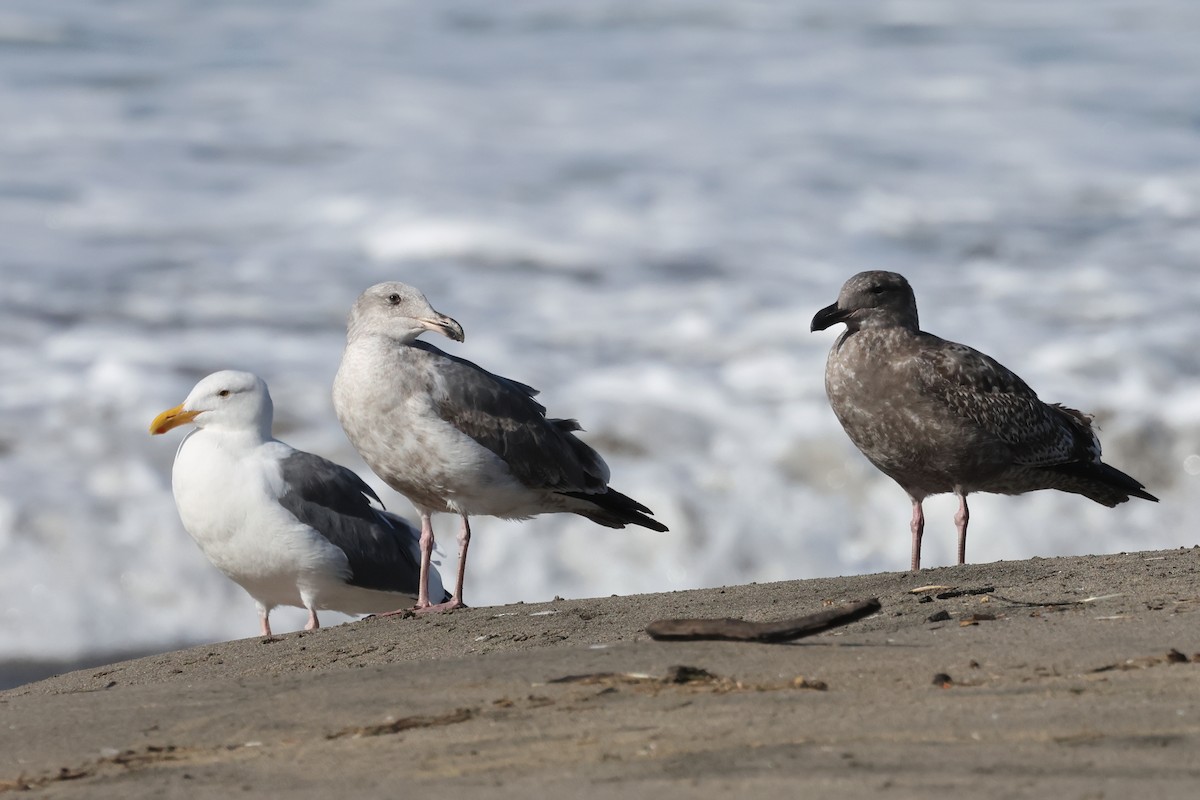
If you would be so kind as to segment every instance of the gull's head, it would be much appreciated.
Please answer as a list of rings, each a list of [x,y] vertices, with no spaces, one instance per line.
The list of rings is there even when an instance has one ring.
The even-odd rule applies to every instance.
[[[455,341],[462,342],[464,338],[463,328],[455,320],[434,310],[421,292],[411,286],[398,282],[384,282],[371,287],[361,294],[351,309],[348,326],[348,337],[352,340],[361,335],[381,335],[405,343],[413,342],[424,331],[433,331],[442,334]]]
[[[273,406],[266,383],[253,373],[237,371],[221,371],[208,376],[198,382],[181,405],[162,412],[150,423],[151,434],[162,434],[183,424],[194,423],[197,427],[213,429],[254,430],[269,438],[272,421]]]
[[[918,319],[915,298],[910,285],[903,276],[895,272],[879,271],[867,271],[856,274],[843,285],[836,302],[820,310],[814,317],[811,324],[811,331],[823,330],[837,323],[845,323],[850,331],[854,331],[863,328],[901,327],[913,330],[918,330]]]

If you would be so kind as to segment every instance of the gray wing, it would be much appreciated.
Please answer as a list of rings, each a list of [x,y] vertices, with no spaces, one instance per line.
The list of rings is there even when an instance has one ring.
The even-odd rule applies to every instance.
[[[1023,380],[992,358],[972,348],[922,333],[921,347],[917,358],[917,373],[923,394],[949,408],[958,416],[973,423],[1010,447],[1015,463],[1027,466],[1044,467],[1080,461],[1097,461],[1100,457],[1100,444],[1092,429],[1090,417],[1076,410],[1042,402]]]
[[[435,407],[441,418],[501,458],[525,486],[555,491],[592,493],[605,491],[609,475],[608,467],[598,453],[572,434],[581,428],[575,420],[547,419],[545,408],[533,398],[538,392],[531,387],[489,372],[469,361],[447,354],[419,340],[413,346],[424,352],[437,376],[432,387]]]
[[[417,594],[419,578],[419,532],[402,518],[375,508],[370,501],[374,500],[382,505],[374,491],[353,471],[310,453],[295,451],[281,461],[282,476],[286,487],[278,502],[302,523],[311,527],[344,552],[349,562],[351,576],[346,583],[367,589]]]

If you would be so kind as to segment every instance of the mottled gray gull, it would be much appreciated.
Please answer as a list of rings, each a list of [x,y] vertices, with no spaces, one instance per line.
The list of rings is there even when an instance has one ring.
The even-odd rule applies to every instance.
[[[422,584],[416,608],[435,610],[463,606],[463,585],[470,534],[469,515],[485,515],[517,520],[552,512],[573,512],[607,527],[622,528],[631,523],[661,532],[667,530],[645,506],[608,486],[609,469],[599,454],[572,434],[581,429],[575,420],[548,418],[532,387],[489,372],[416,338],[426,330],[440,333],[455,341],[463,342],[463,330],[456,321],[435,311],[419,291],[402,283],[392,282],[372,286],[359,297],[350,312],[346,346],[333,388],[335,410],[349,439],[376,474],[411,501],[421,516]],[[434,605],[425,591],[424,576],[434,541],[431,516],[439,511],[460,515],[458,574],[451,601]]]
[[[919,569],[924,520],[922,502],[928,495],[951,492],[957,495],[958,564],[963,564],[969,515],[966,497],[971,492],[1018,494],[1046,488],[1081,494],[1110,508],[1133,497],[1157,501],[1140,482],[1101,461],[1101,448],[1088,415],[1062,405],[1044,403],[1024,381],[986,354],[919,330],[915,295],[904,277],[894,272],[870,271],[857,274],[843,285],[837,301],[817,312],[811,324],[813,332],[844,322],[847,327],[831,348],[824,377],[831,407],[852,441],[875,466],[898,483],[913,502],[911,570]]]
[[[271,436],[273,406],[265,381],[252,373],[222,370],[199,381],[183,403],[158,415],[149,426],[152,434],[161,434],[189,422],[197,426],[180,443],[172,470],[173,493],[183,525],[215,567],[246,590],[258,606],[262,633],[270,637],[269,611],[281,604],[308,609],[307,630],[319,627],[318,608],[353,614],[393,612],[416,596],[420,570],[419,532],[406,521],[371,505],[379,500],[371,488],[350,470],[311,453],[296,450]],[[445,597],[438,573],[429,572],[430,592]]]

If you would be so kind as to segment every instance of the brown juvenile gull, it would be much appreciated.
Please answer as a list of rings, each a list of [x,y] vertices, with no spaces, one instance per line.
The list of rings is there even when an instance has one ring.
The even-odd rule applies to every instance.
[[[970,492],[1017,494],[1046,488],[1081,494],[1110,508],[1135,497],[1158,502],[1136,479],[1100,461],[1101,447],[1088,415],[1062,405],[1043,403],[1025,382],[986,354],[919,330],[915,295],[904,277],[894,272],[870,271],[857,274],[843,285],[837,301],[816,313],[810,328],[815,332],[843,322],[847,327],[831,348],[824,378],[829,401],[844,429],[861,453],[907,492],[913,505],[911,569],[918,570],[924,522],[922,502],[929,495],[950,492],[957,494],[958,563],[963,565],[969,515],[966,498]]]
[[[481,514],[509,519],[526,519],[542,513],[571,512],[613,529],[635,524],[657,531],[666,531],[645,506],[608,486],[609,469],[599,454],[572,434],[581,428],[575,420],[546,418],[546,409],[534,399],[535,388],[494,374],[416,338],[428,330],[462,342],[464,333],[457,321],[435,311],[419,291],[402,283],[388,281],[367,289],[350,311],[346,346],[333,387],[334,408],[347,436],[366,462],[386,483],[413,503],[421,518],[422,579],[416,609],[460,608],[470,534],[469,516]],[[431,517],[436,512],[457,513],[462,519],[456,588],[450,601],[432,605],[424,584],[434,540]]]
[[[392,612],[416,595],[419,573],[419,533],[407,521],[370,504],[379,501],[373,490],[352,471],[316,455],[291,448],[271,435],[273,407],[266,383],[252,372],[220,371],[201,380],[182,403],[157,415],[149,431],[158,435],[190,422],[196,426],[179,444],[172,471],[172,489],[184,527],[215,566],[249,593],[258,607],[262,634],[270,637],[269,613],[277,605],[300,606],[310,612],[306,630],[319,627],[317,609],[330,609],[352,614]],[[445,596],[436,571],[432,575],[435,594]]]

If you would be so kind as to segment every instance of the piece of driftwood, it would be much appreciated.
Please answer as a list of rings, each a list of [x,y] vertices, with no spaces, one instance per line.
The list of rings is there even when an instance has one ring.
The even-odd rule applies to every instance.
[[[710,640],[761,642],[765,643],[791,641],[854,622],[878,611],[881,607],[880,601],[873,599],[854,602],[805,616],[770,622],[750,622],[734,618],[714,619],[670,619],[653,621],[645,629],[652,639],[663,641]]]
[[[984,595],[994,593],[996,587],[990,586],[985,587],[960,589],[955,588],[935,594],[935,598],[939,600],[950,599],[963,596]]]

